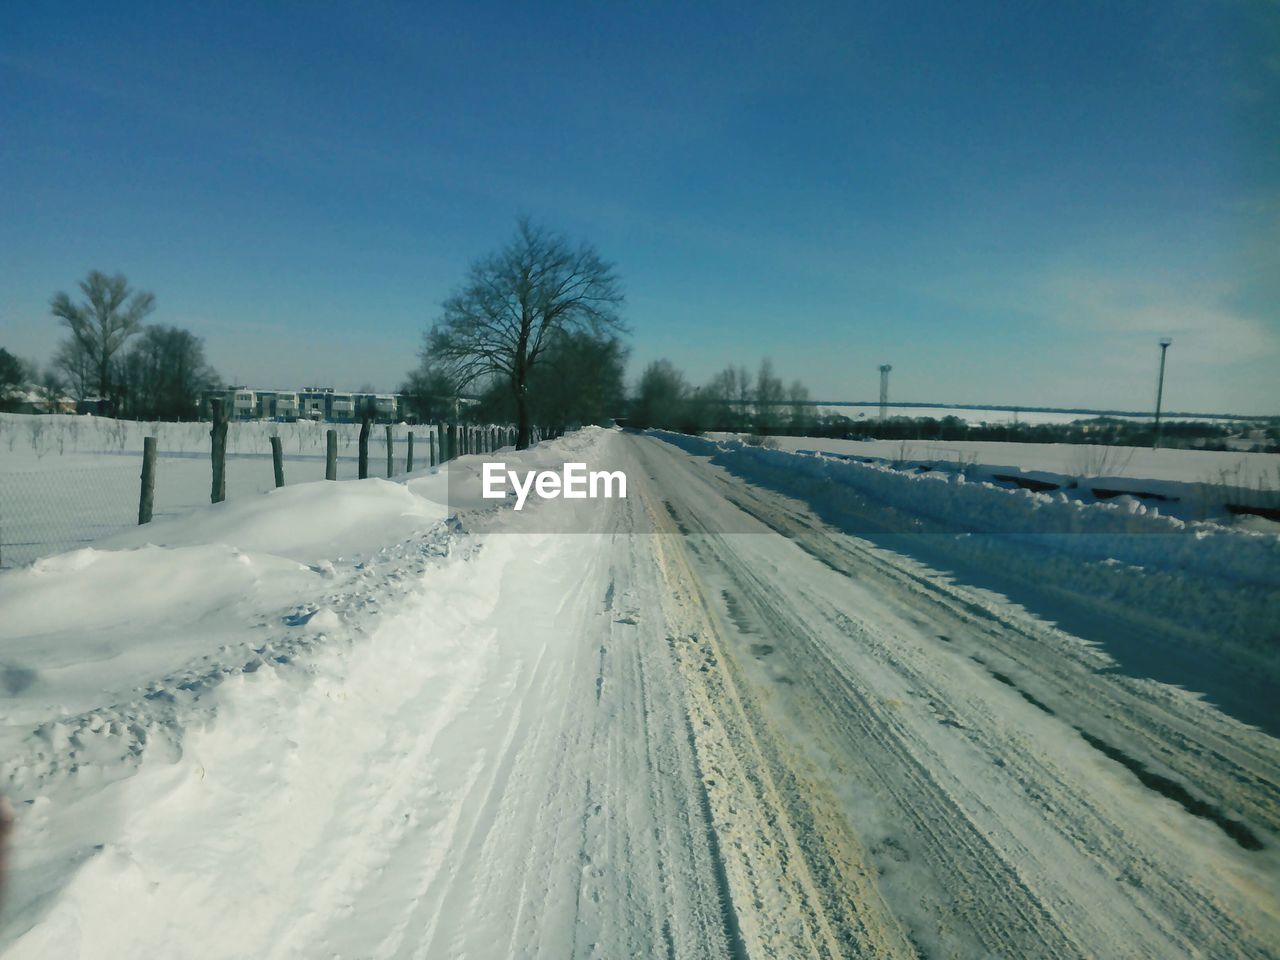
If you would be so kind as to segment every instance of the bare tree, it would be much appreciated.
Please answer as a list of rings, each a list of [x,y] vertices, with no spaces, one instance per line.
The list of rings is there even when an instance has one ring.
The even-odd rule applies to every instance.
[[[761,363],[757,376],[755,396],[755,429],[758,434],[765,435],[775,432],[783,421],[783,412],[782,407],[786,400],[786,394],[782,380],[774,374],[773,362],[766,358]]]
[[[812,424],[814,417],[814,409],[810,402],[810,395],[808,390],[800,380],[793,380],[788,392],[788,401],[790,408],[790,418],[789,429],[793,435],[803,436]]]
[[[666,358],[651,362],[641,374],[628,423],[643,429],[658,428],[673,430],[684,430],[688,415],[689,387],[682,373]]]
[[[105,399],[112,394],[113,360],[127,340],[141,329],[142,319],[154,309],[154,295],[149,292],[131,290],[125,277],[120,274],[109,276],[94,270],[78,285],[86,300],[77,305],[65,292],[57,292],[51,300],[51,313],[71,330],[70,341],[93,370],[99,395]]]
[[[443,303],[442,315],[428,334],[427,351],[429,358],[461,387],[494,376],[509,384],[514,397],[518,427],[517,449],[527,448],[530,441],[530,374],[543,359],[557,332],[587,331],[596,336],[625,329],[617,312],[624,298],[612,265],[603,260],[591,245],[573,247],[561,236],[522,218],[512,241],[503,250],[474,262],[461,289]]]
[[[93,364],[83,347],[73,338],[68,338],[59,345],[53,357],[52,366],[60,374],[61,378],[76,399],[81,399],[92,395],[95,389],[96,372]]]
[[[406,399],[413,415],[423,423],[449,418],[453,416],[459,391],[452,378],[430,362],[428,352],[424,349],[420,366],[409,374],[398,390]]]

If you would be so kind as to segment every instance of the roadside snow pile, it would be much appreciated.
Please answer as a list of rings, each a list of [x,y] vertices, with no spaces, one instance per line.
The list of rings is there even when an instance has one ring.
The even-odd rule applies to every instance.
[[[1234,524],[1253,523],[1265,532],[1280,532],[1280,528],[1248,514],[1251,508],[1280,512],[1280,456],[1273,454],[1184,449],[1153,449],[1102,445],[1026,443],[952,440],[847,440],[830,438],[777,436],[768,438],[770,446],[777,450],[891,466],[895,469],[963,473],[968,480],[983,480],[1008,488],[1027,488],[1038,492],[1061,491],[1071,499],[1092,503],[1128,494],[1160,508],[1160,513],[1186,520],[1220,520]],[[710,433],[706,436],[717,441],[741,440],[741,434]]]
[[[185,516],[156,521],[97,542],[99,549],[120,550],[151,544],[170,548],[200,544],[225,544],[247,553],[264,553],[308,563],[375,551],[445,519],[446,505],[426,495],[431,489],[412,480],[412,486],[375,478],[337,483],[320,481],[279,488],[257,496],[221,503]]]
[[[1233,643],[1251,652],[1274,670],[1280,607],[1280,536],[1169,517],[1129,496],[1089,504],[1058,493],[1042,493],[968,481],[962,473],[906,472],[877,464],[766,449],[737,442],[658,432],[662,438],[754,482],[807,500],[818,514],[852,535],[897,537],[906,534],[934,534],[917,546],[931,555],[999,571],[1010,578],[1036,583],[1039,590],[1087,597],[1101,605],[1113,604],[1166,619],[1195,644]]]
[[[969,482],[965,472],[908,472],[882,464],[760,448],[734,441],[713,442],[672,433],[661,436],[693,453],[712,454],[716,463],[730,456],[756,465],[763,470],[835,483],[876,500],[903,515],[929,522],[913,532],[1029,534],[1051,539],[1055,549],[1093,557],[1104,542],[1114,560],[1147,566],[1195,571],[1245,582],[1275,584],[1280,566],[1280,536],[1230,528],[1210,522],[1186,522],[1127,495],[1093,503],[1070,498],[1063,490],[1045,494],[1028,489],[1009,489],[987,481]]]
[[[5,696],[0,719],[6,726],[79,713],[130,695],[140,682],[165,676],[197,658],[243,640],[237,631],[260,610],[289,605],[290,597],[314,592],[316,573],[299,563],[276,556],[247,554],[227,545],[210,544],[164,549],[152,546],[122,551],[84,549],[35,562],[33,566],[3,575],[0,611],[3,639],[0,654]]]
[[[118,761],[141,752],[152,737],[174,738],[175,709],[232,675],[293,657],[299,644],[322,635],[345,634],[338,609],[349,595],[365,564],[406,543],[411,556],[438,551],[446,538],[444,506],[409,491],[404,485],[372,479],[340,483],[314,482],[201,509],[189,516],[154,522],[86,548],[39,560],[30,566],[0,574],[0,756],[0,792],[28,795],[60,769],[73,771],[110,748]],[[32,745],[44,745],[33,762]]]

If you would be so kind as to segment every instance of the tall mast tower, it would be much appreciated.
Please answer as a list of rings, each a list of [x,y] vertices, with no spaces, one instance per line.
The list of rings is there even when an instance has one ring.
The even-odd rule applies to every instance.
[[[883,364],[879,366],[880,376],[879,417],[882,422],[886,420],[887,416],[889,388],[889,374],[892,368],[891,364]]]

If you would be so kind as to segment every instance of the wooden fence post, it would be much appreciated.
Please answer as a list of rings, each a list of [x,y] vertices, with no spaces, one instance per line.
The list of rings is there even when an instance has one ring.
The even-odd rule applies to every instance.
[[[412,473],[414,464],[414,434],[411,430],[407,436],[406,473]]]
[[[364,479],[368,478],[368,443],[371,426],[371,418],[367,412],[362,414],[361,426],[358,443],[358,479]]]
[[[225,500],[225,465],[226,439],[228,427],[221,398],[216,398],[211,401],[213,420],[211,432],[212,481],[211,494],[211,503],[218,503]]]
[[[429,428],[426,440],[427,446],[427,458],[429,467],[435,467],[438,463],[438,434]]]
[[[337,481],[337,431],[333,429],[326,430],[326,480]]]
[[[448,427],[448,440],[449,454],[448,459],[453,460],[458,456],[459,428],[457,424],[450,424]]]
[[[435,430],[436,450],[436,459],[434,465],[442,465],[447,459],[447,431],[444,422],[437,422]]]
[[[139,525],[148,523],[152,520],[156,465],[156,440],[154,436],[144,437],[144,444],[138,520]]]
[[[279,488],[284,486],[283,456],[282,451],[282,442],[280,436],[271,436],[270,441],[272,452],[275,486]]]
[[[393,474],[393,429],[391,424],[385,425],[387,478],[390,479]]]

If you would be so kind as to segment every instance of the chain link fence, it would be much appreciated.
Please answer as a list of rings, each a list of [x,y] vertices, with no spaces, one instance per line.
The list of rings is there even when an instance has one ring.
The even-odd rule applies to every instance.
[[[24,565],[42,557],[83,547],[137,525],[144,436],[158,437],[153,521],[186,513],[210,504],[211,470],[208,423],[143,424],[93,418],[0,415],[0,569]],[[226,494],[229,501],[267,492],[275,487],[270,437],[281,437],[286,485],[325,479],[325,431],[338,431],[337,479],[357,479],[359,424],[230,423],[226,461]],[[409,432],[414,432],[414,470],[429,466],[433,427],[393,425],[391,448],[394,477],[405,473]],[[387,439],[384,425],[375,425],[369,441],[369,477],[387,477]]]

